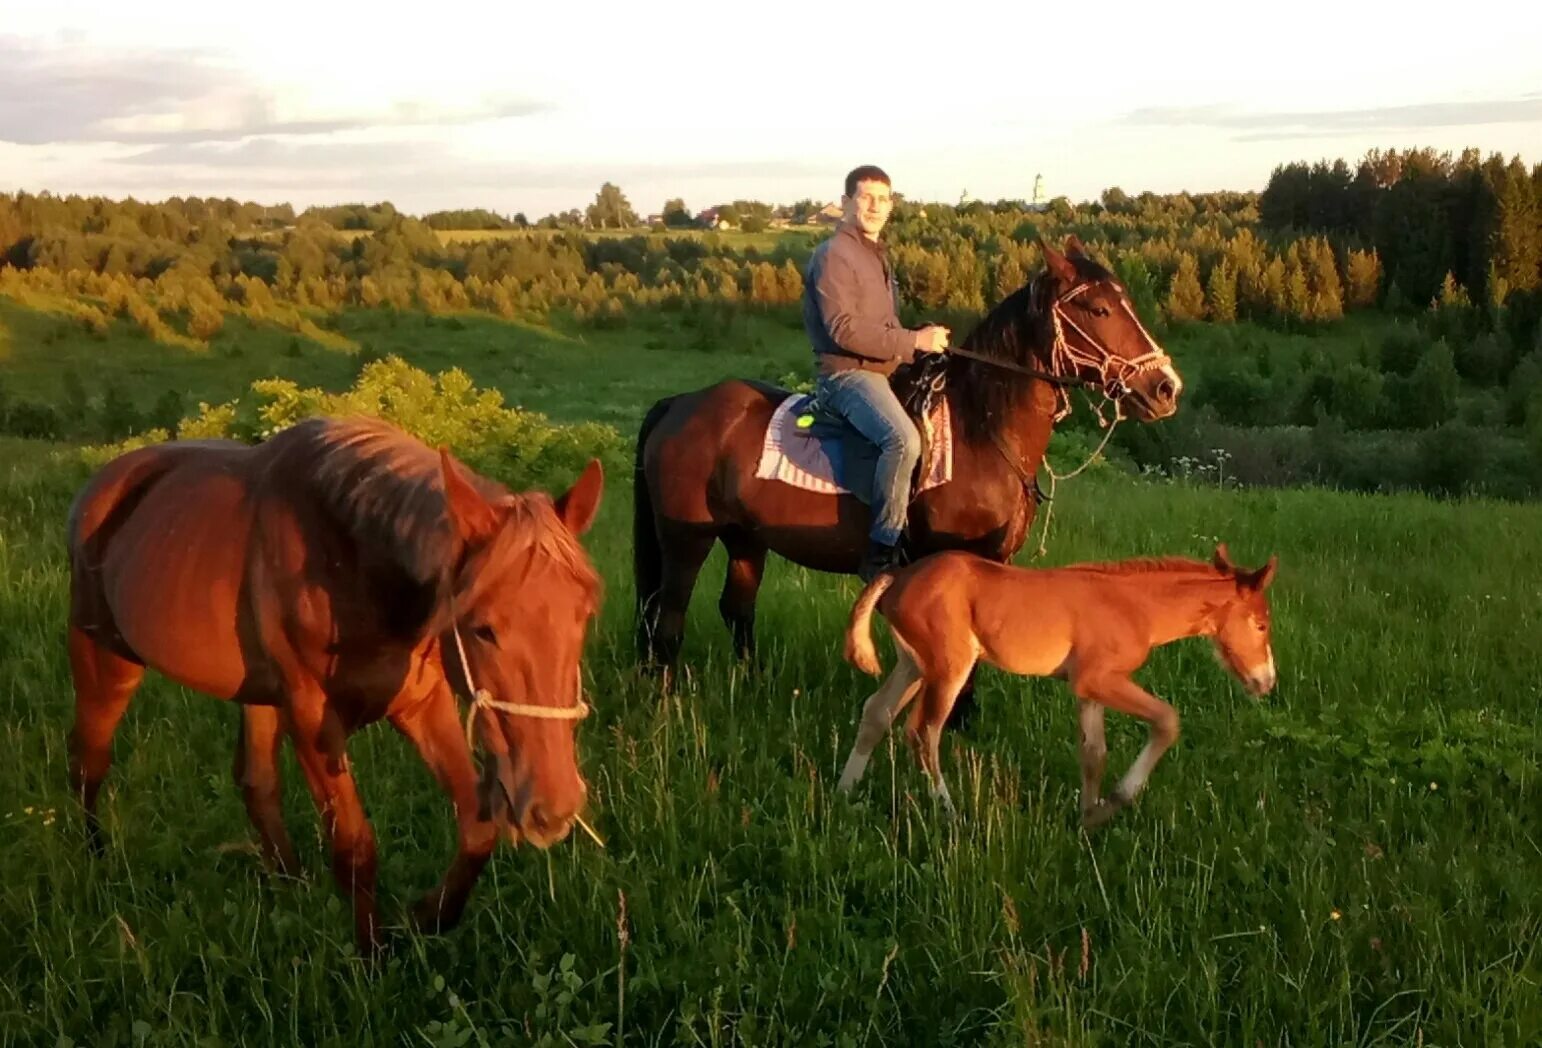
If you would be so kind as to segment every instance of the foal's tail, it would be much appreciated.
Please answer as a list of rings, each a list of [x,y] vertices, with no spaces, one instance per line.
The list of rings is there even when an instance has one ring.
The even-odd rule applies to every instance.
[[[846,633],[844,654],[847,661],[870,675],[877,676],[881,671],[871,636],[871,618],[878,601],[894,582],[894,576],[887,572],[879,575],[864,589],[853,608]]]
[[[645,661],[651,660],[653,653],[652,643],[659,590],[662,585],[662,552],[658,537],[656,521],[643,460],[645,446],[652,432],[673,404],[674,396],[658,400],[649,410],[640,427],[637,439],[634,472],[633,566],[636,595],[636,636],[639,656]]]

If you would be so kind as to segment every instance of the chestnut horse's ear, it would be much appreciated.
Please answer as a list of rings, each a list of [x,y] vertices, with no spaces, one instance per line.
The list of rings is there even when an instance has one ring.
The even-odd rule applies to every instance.
[[[600,504],[603,488],[603,470],[599,459],[592,459],[580,477],[570,489],[556,500],[555,507],[557,513],[571,532],[576,535],[583,534],[592,524]]]
[[[1214,567],[1219,571],[1229,574],[1236,574],[1236,569],[1231,560],[1225,543],[1218,543],[1215,549],[1212,562]]]
[[[1065,244],[1065,251],[1068,256],[1077,256],[1085,258],[1090,257],[1078,236],[1074,234],[1069,234],[1066,239]]]
[[[502,514],[478,492],[463,472],[464,468],[453,457],[446,446],[440,446],[441,471],[446,497],[447,511],[456,534],[468,544],[475,545],[486,541],[494,534],[502,521]]]
[[[1255,590],[1261,592],[1271,584],[1275,576],[1278,560],[1277,555],[1272,555],[1264,567],[1251,574],[1249,585]]]
[[[1075,266],[1062,254],[1045,241],[1040,240],[1040,247],[1049,271],[1058,283],[1064,286],[1069,286],[1076,283],[1078,276]]]

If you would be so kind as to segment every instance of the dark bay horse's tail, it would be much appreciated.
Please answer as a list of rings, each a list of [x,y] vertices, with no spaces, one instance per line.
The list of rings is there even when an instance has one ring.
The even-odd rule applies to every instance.
[[[668,397],[658,401],[649,409],[640,427],[636,444],[634,470],[634,514],[633,541],[634,577],[636,593],[636,640],[639,656],[645,661],[651,661],[653,654],[653,637],[658,597],[662,584],[662,552],[657,533],[656,521],[644,465],[644,449],[652,432],[673,404],[675,397]]]

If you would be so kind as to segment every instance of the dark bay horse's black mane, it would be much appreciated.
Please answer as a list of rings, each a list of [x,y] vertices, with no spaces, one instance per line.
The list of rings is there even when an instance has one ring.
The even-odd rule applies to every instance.
[[[995,440],[1012,420],[1013,411],[1035,378],[959,356],[919,356],[915,362],[898,369],[892,382],[898,397],[907,404],[942,373],[945,387],[952,391],[957,425],[969,443],[981,444]],[[1052,287],[1047,271],[1043,272],[993,306],[961,343],[962,348],[1014,364],[1048,370],[1052,366],[1047,354],[1053,339],[1048,296]],[[1112,274],[1090,258],[1071,256],[1082,281],[1112,280]]]

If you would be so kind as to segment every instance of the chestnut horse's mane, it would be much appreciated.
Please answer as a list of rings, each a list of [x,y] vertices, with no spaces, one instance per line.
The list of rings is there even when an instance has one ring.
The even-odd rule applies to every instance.
[[[458,546],[447,515],[440,454],[388,423],[367,416],[341,419],[309,419],[268,440],[276,456],[274,466],[280,486],[296,485],[312,494],[361,549],[374,550],[415,584],[438,591],[448,586]],[[516,494],[467,470],[466,477],[486,499],[506,507],[509,519],[499,539],[501,557],[545,556],[584,582],[595,585],[598,576],[582,547],[554,512],[551,497],[539,492]]]

